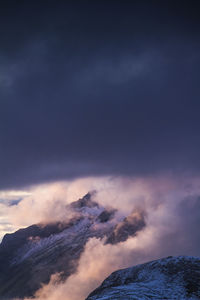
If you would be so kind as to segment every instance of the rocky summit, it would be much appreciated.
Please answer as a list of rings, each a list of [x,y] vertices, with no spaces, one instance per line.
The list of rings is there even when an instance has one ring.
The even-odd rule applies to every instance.
[[[103,282],[99,287],[90,294],[86,300],[125,300],[132,299],[136,300],[149,299],[167,299],[171,300],[174,299],[181,300],[188,299],[195,300],[200,299],[200,260],[199,258],[184,256],[179,256],[177,257],[169,257],[139,265],[130,268],[119,270],[114,272],[106,279]]]
[[[51,274],[60,273],[60,281],[63,281],[77,270],[78,263],[81,255],[88,240],[94,237],[102,239],[104,238],[104,242],[114,244],[123,241],[136,234],[145,227],[145,214],[140,211],[133,211],[130,216],[125,216],[120,219],[116,216],[117,211],[113,207],[105,208],[93,200],[93,193],[88,193],[82,198],[70,204],[66,205],[66,220],[61,222],[35,224],[19,230],[14,233],[5,235],[0,246],[0,299],[22,299],[25,297],[32,297],[35,293],[43,284],[47,284],[50,280]]]

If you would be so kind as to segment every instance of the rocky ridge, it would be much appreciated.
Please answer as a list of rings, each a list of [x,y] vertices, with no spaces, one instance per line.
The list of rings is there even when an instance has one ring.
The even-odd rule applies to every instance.
[[[101,285],[88,296],[86,300],[117,300],[132,299],[136,300],[147,299],[166,299],[170,300],[175,299],[184,300],[188,299],[195,300],[200,299],[200,258],[184,256],[177,257],[169,257],[139,265],[129,268],[116,271],[112,273],[109,277],[105,279]]]
[[[46,224],[36,224],[19,230],[14,233],[5,235],[0,246],[0,299],[10,299],[17,298],[32,297],[41,286],[49,282],[51,275],[56,273],[60,273],[60,281],[64,280],[76,271],[80,257],[88,240],[94,237],[104,239],[106,243],[117,243],[125,240],[130,236],[134,236],[137,232],[145,227],[145,215],[141,212],[133,212],[130,217],[119,220],[115,218],[116,210],[112,208],[106,208],[93,201],[92,193],[89,193],[82,198],[66,206],[66,222],[57,222]]]

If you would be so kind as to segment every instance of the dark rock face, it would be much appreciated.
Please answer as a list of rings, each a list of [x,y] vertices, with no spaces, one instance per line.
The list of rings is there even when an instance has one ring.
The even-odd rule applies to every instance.
[[[177,257],[169,257],[129,268],[120,270],[112,273],[99,287],[90,294],[86,300],[114,300],[134,299],[138,300],[143,299],[182,299],[180,300],[189,299],[200,299],[200,259],[194,257],[181,256]]]
[[[116,211],[117,210],[104,210],[98,217],[99,221],[102,223],[103,223],[107,222],[113,218]]]
[[[21,229],[11,234],[6,234],[3,239],[1,245],[1,250],[5,249],[7,252],[7,249],[15,251],[15,249],[24,245],[29,237],[37,237],[44,238],[48,237],[53,234],[57,234],[61,232],[68,227],[73,225],[73,222],[66,224],[59,222],[57,222],[52,224],[48,224],[44,226],[40,225],[39,224],[30,226],[27,228]]]
[[[118,241],[125,240],[131,235],[142,227],[134,225],[134,230],[128,229],[122,230],[117,227],[117,222],[114,218],[116,210],[111,208],[107,209],[92,200],[92,194],[89,193],[81,199],[66,206],[66,216],[69,211],[72,218],[65,222],[58,222],[50,224],[38,224],[19,230],[12,234],[5,235],[0,246],[0,299],[8,299],[28,297],[32,297],[41,286],[41,284],[48,283],[52,274],[61,273],[60,280],[64,280],[69,276],[76,271],[80,256],[84,250],[84,247],[88,240],[93,237],[100,238],[107,237],[107,243],[117,243]],[[119,231],[121,235],[114,235],[115,238],[110,238],[114,231]],[[125,228],[130,223],[127,218],[123,223]]]
[[[115,244],[121,242],[126,241],[128,237],[136,235],[137,232],[145,227],[145,216],[144,212],[140,211],[135,211],[129,216],[125,218],[124,219],[123,221],[116,225],[114,229],[110,235],[108,237],[106,243]]]
[[[0,276],[0,299],[4,299],[16,297],[22,298],[26,296],[32,296],[39,287],[40,289],[41,283],[47,283],[49,280],[52,273],[59,272],[64,272],[64,277],[68,276],[75,271],[76,263],[84,247],[85,240],[80,238],[79,243],[79,247],[65,243],[65,239],[73,227],[81,223],[82,219],[78,218],[72,220],[66,224],[57,223],[45,225],[34,225],[5,236],[0,247],[0,267],[1,271]],[[65,265],[66,269],[63,269],[63,265]],[[70,240],[74,242],[75,238]]]
[[[80,209],[85,207],[90,208],[99,207],[98,203],[94,201],[91,199],[94,192],[92,193],[88,193],[82,198],[70,204],[70,207],[74,209]]]

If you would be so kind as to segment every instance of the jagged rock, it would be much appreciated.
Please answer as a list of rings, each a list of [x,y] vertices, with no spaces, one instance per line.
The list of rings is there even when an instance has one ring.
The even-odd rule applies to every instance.
[[[113,218],[116,211],[117,210],[111,209],[113,210],[104,210],[98,217],[99,221],[102,223],[103,223],[107,222]]]
[[[80,209],[86,207],[88,208],[99,207],[99,204],[96,202],[92,200],[92,195],[96,192],[91,192],[93,193],[88,193],[82,198],[76,201],[71,203],[70,206],[71,208],[76,209]]]
[[[48,283],[52,274],[61,273],[60,280],[64,280],[69,276],[76,271],[80,256],[84,250],[85,245],[89,239],[93,237],[100,238],[108,238],[116,228],[117,224],[117,219],[113,220],[116,210],[111,208],[107,209],[103,207],[91,199],[93,194],[89,193],[81,199],[66,206],[66,215],[70,215],[71,219],[66,219],[66,222],[57,222],[50,224],[36,224],[19,230],[14,233],[5,235],[0,246],[0,299],[7,299],[28,297],[32,297],[36,291],[40,288],[42,284]],[[128,238],[127,233],[123,240]],[[112,243],[112,239],[106,242]],[[116,238],[113,242],[117,243]]]
[[[136,235],[136,233],[144,228],[146,224],[145,221],[145,213],[142,211],[134,211],[131,215],[125,218],[124,219],[124,220],[116,225],[114,229],[108,237],[106,241],[106,243],[115,244],[121,242],[126,241],[128,237]]]
[[[132,299],[136,300],[147,299],[170,299],[168,300],[177,299],[183,300],[186,299],[200,299],[200,259],[194,257],[180,256],[178,257],[169,257],[139,265],[129,268],[116,271],[111,274],[108,278],[104,280],[102,284],[88,296],[86,300],[119,300]]]

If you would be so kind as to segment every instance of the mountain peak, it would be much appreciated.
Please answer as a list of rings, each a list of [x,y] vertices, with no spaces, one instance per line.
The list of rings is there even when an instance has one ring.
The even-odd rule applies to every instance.
[[[80,209],[86,207],[88,208],[99,207],[99,204],[96,202],[92,200],[92,196],[97,192],[93,191],[91,192],[89,192],[84,196],[78,200],[74,202],[73,202],[70,204],[71,208],[76,209]]]

